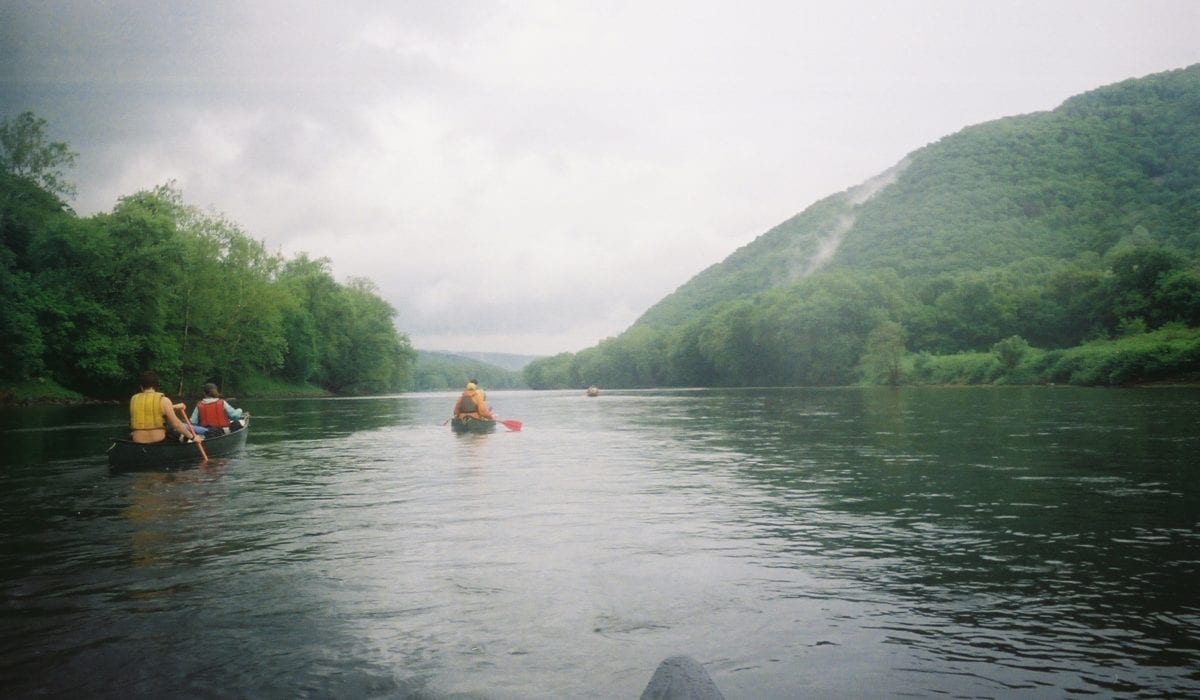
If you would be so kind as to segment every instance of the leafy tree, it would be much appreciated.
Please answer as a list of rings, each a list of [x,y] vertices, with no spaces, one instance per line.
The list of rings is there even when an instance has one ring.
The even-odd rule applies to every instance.
[[[1200,273],[1194,263],[1190,269],[1177,269],[1165,272],[1158,277],[1154,297],[1156,301],[1155,316],[1167,322],[1181,322],[1193,327],[1200,326]]]
[[[64,386],[95,396],[123,396],[140,370],[153,367],[164,380],[164,389],[187,396],[212,379],[227,387],[255,377],[281,376],[298,382],[317,381],[329,390],[357,392],[398,390],[407,379],[414,351],[392,325],[394,310],[379,298],[370,282],[357,279],[345,288],[333,280],[326,260],[313,261],[303,256],[287,264],[222,216],[203,213],[185,203],[180,192],[171,184],[123,197],[111,213],[81,219],[64,210],[59,200],[26,178],[0,172],[0,228],[0,291],[9,303],[0,307],[0,330],[6,340],[0,350],[0,381],[23,381],[45,373]]]
[[[0,356],[0,381],[21,382],[37,377],[43,369],[42,356],[44,352],[42,333],[37,321],[32,285],[27,274],[13,269],[11,253],[0,246],[0,295],[5,301],[0,307]]]
[[[754,306],[750,300],[740,300],[722,306],[709,319],[701,331],[698,341],[700,351],[714,369],[718,384],[728,386],[760,386],[765,385],[761,362],[762,358],[754,331],[755,325],[752,313]]]
[[[325,355],[327,342],[318,329],[336,315],[336,300],[339,293],[339,286],[330,273],[331,263],[327,258],[312,259],[303,253],[285,263],[277,280],[287,290],[290,301],[285,307],[285,334],[288,350],[284,363],[284,376],[295,381],[306,382],[320,379],[322,359]]]
[[[1171,320],[1179,312],[1188,313],[1184,309],[1159,307],[1160,281],[1185,268],[1186,260],[1182,254],[1162,246],[1150,245],[1119,249],[1111,255],[1111,267],[1113,275],[1111,281],[1112,313],[1119,318],[1142,318],[1153,328]],[[1180,277],[1173,278],[1178,282]]]
[[[182,360],[179,339],[171,331],[168,320],[182,308],[177,284],[183,277],[183,252],[185,245],[176,227],[177,210],[169,197],[160,192],[145,192],[122,199],[111,214],[65,221],[45,229],[31,248],[30,260],[41,295],[39,321],[45,332],[48,367],[63,384],[103,396],[125,388],[140,369],[153,367],[165,378],[179,376]]]
[[[874,328],[867,337],[861,363],[864,377],[872,382],[896,385],[901,382],[903,371],[903,361],[906,355],[906,334],[902,325],[893,321],[884,321]]]
[[[554,356],[538,360],[529,364],[523,371],[525,381],[531,388],[538,389],[571,388],[583,386],[578,376],[573,372],[574,353],[560,353]]]
[[[46,191],[64,197],[75,196],[75,187],[66,180],[61,168],[73,166],[78,154],[72,151],[66,143],[48,141],[46,134],[47,121],[25,111],[14,119],[0,122],[0,170],[22,178],[27,178]]]
[[[189,243],[190,254],[185,275],[180,282],[183,299],[178,331],[185,358],[185,376],[192,377],[192,385],[210,378],[224,384],[257,372],[267,374],[283,367],[287,344],[283,329],[283,312],[285,293],[274,281],[280,262],[276,256],[268,254],[261,243],[250,238],[234,224],[223,217],[206,215],[191,207],[182,210],[180,225]]]
[[[665,385],[686,387],[711,386],[716,382],[716,369],[701,349],[699,342],[701,321],[694,321],[688,324],[682,325],[667,332],[663,348],[665,367]]]
[[[287,349],[281,371],[282,377],[296,383],[308,383],[316,377],[320,367],[319,336],[313,315],[293,297],[285,297],[285,302],[282,308],[283,339]]]
[[[60,201],[30,181],[6,172],[0,172],[0,295],[4,300],[0,307],[0,381],[21,382],[41,376],[44,369],[43,356],[45,352],[44,336],[38,317],[41,294],[32,273],[29,249],[38,232],[67,216]]]
[[[326,345],[331,351],[322,360],[322,385],[337,393],[367,394],[399,391],[408,379],[409,368],[415,359],[415,354],[405,337],[398,335],[393,325],[394,309],[376,295],[374,283],[362,278],[355,278],[340,293],[340,314],[326,332],[330,342]]]
[[[997,342],[992,347],[992,352],[1006,369],[1011,370],[1015,369],[1030,352],[1030,344],[1020,336],[1014,335]]]

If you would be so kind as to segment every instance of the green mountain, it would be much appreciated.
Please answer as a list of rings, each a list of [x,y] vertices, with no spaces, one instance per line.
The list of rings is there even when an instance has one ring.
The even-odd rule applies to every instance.
[[[532,386],[606,386],[843,384],[879,379],[882,353],[888,381],[916,378],[939,357],[965,353],[994,353],[997,343],[1063,352],[1046,358],[1041,377],[1054,377],[1068,347],[1159,329],[1200,327],[1200,65],[1107,86],[1069,99],[1055,110],[1006,118],[969,127],[914,152],[872,181],[819,201],[701,273],[647,311],[627,332],[594,348],[533,363],[525,372]]]
[[[463,355],[440,352],[417,350],[415,363],[410,383],[405,389],[419,391],[461,390],[469,379],[478,379],[486,389],[528,388],[519,372]]]
[[[514,354],[508,353],[497,353],[466,351],[456,351],[451,354],[479,361],[514,372],[519,372],[531,362],[539,358],[540,356]]]

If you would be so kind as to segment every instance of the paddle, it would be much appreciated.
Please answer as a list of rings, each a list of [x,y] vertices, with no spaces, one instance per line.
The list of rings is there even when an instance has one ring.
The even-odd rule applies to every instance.
[[[197,435],[186,413],[186,408],[179,408],[179,412],[190,432],[193,440],[200,452],[205,462],[209,461],[209,458],[203,446],[201,441],[197,439]]]

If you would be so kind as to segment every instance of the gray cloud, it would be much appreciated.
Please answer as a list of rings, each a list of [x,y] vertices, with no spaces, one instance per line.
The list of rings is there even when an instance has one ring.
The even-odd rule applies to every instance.
[[[0,5],[0,117],[30,109],[49,120],[53,134],[79,151],[77,212],[107,211],[120,196],[174,179],[189,202],[223,212],[273,249],[330,257],[337,276],[369,276],[399,312],[398,326],[423,348],[545,353],[580,349],[623,330],[644,310],[696,273],[823,196],[863,183],[922,146],[968,124],[1051,107],[1084,89],[1200,61],[1200,4],[1184,1],[952,2],[903,1],[838,3],[614,2],[342,2],[13,2]]]

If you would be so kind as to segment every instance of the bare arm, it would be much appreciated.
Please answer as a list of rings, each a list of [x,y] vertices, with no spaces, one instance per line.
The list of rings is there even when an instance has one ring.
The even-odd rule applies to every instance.
[[[199,439],[179,418],[176,412],[176,407],[183,409],[183,404],[172,405],[171,401],[164,395],[161,400],[161,406],[164,416],[166,417],[172,428],[181,434]]]

